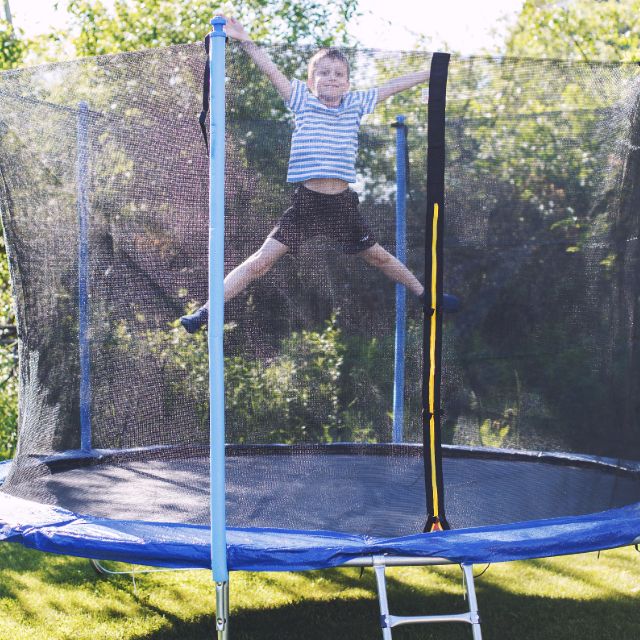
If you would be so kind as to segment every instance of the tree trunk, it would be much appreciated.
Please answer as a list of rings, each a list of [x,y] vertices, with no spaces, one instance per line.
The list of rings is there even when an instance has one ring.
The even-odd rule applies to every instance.
[[[4,5],[5,19],[9,24],[11,28],[12,31],[13,29],[12,17],[9,0],[4,0]]]

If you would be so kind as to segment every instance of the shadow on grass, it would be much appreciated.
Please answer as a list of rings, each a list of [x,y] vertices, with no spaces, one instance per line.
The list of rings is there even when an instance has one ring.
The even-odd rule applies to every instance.
[[[96,573],[86,559],[41,552],[25,548],[19,544],[7,543],[0,546],[0,573],[13,570],[18,570],[23,574],[29,572],[36,574],[44,582],[51,585],[68,586],[81,586],[86,584],[87,580],[96,577]],[[7,595],[11,585],[4,581],[0,581],[0,596]]]
[[[563,599],[552,600],[538,597],[518,597],[494,587],[482,590],[480,602],[484,640],[600,640],[604,637],[613,637],[617,640],[637,640],[640,626],[640,614],[631,597],[626,603],[602,601],[580,602]],[[373,592],[370,599],[344,599],[327,602],[304,602],[263,610],[240,609],[232,614],[230,630],[233,640],[328,640],[368,640],[382,638],[378,622],[379,611]],[[418,596],[410,589],[401,589],[396,592],[396,602],[401,601],[404,613],[413,614],[460,612],[462,608],[462,599],[431,594]],[[467,624],[405,625],[393,631],[393,637],[402,640],[471,640],[471,629]],[[192,640],[215,637],[212,616],[203,616],[187,624],[171,622],[171,626],[148,635],[136,636],[135,640]]]
[[[367,640],[381,638],[375,580],[370,569],[362,577],[353,569],[294,574],[263,574],[244,579],[240,573],[234,582],[245,591],[234,598],[232,581],[231,637],[235,640]],[[522,596],[511,593],[508,578],[500,581],[480,579],[476,584],[485,640],[594,640],[609,636],[621,640],[636,640],[640,635],[640,611],[632,594],[622,598],[613,590],[612,596],[580,600],[562,597],[545,598],[538,595]],[[197,640],[216,637],[213,613],[213,585],[199,585],[202,601],[201,606],[190,617],[170,612],[154,604],[146,595],[134,597],[130,579],[97,577],[86,560],[36,553],[11,544],[0,547],[0,574],[13,571],[17,577],[60,587],[60,598],[77,587],[106,592],[103,613],[110,611],[110,599],[132,602],[134,615],[159,619],[159,627],[150,632],[132,631],[116,637],[131,640]],[[388,581],[391,613],[399,615],[458,613],[465,610],[460,572],[426,569],[409,573],[389,572]],[[394,640],[470,640],[471,632],[467,624],[401,626],[393,632]],[[180,581],[150,577],[145,590],[162,590],[164,597],[175,602],[183,601],[186,593]],[[285,603],[257,607],[253,602],[253,584],[284,597]],[[16,600],[22,587],[19,581],[1,580],[0,597]],[[552,568],[541,562],[539,567],[532,563],[541,582],[550,578]],[[46,629],[48,613],[42,609],[32,621]],[[590,577],[579,575],[570,578],[590,584]],[[47,606],[56,609],[56,602],[50,601]],[[513,580],[518,581],[518,572],[514,569]],[[89,626],[92,619],[84,612]]]

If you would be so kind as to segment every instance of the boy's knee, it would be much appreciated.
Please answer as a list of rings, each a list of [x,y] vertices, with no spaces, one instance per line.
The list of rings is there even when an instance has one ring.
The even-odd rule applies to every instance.
[[[259,276],[265,275],[269,271],[272,266],[274,261],[270,259],[270,257],[266,255],[262,252],[258,250],[251,261],[251,268],[252,272]]]
[[[263,262],[265,263],[261,263],[258,267],[257,272],[258,277],[262,277],[262,276],[266,275],[271,268],[272,267],[272,263],[268,262]]]
[[[385,251],[379,251],[375,252],[369,253],[363,256],[366,261],[373,266],[378,267],[383,267],[391,263],[392,259],[391,255]]]

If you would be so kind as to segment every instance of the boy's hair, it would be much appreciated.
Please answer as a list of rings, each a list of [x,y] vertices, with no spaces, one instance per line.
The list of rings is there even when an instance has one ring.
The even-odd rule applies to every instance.
[[[342,62],[345,66],[347,70],[347,77],[349,80],[350,72],[350,67],[348,58],[337,48],[323,48],[316,52],[309,61],[308,66],[308,81],[312,81],[318,63],[323,59],[328,58]]]

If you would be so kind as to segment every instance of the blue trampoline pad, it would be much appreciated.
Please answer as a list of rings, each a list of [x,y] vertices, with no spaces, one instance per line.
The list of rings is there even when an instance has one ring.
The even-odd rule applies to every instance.
[[[336,566],[356,557],[380,553],[443,558],[457,562],[491,562],[579,552],[631,544],[640,534],[639,480],[637,471],[599,462],[559,456],[539,457],[449,449],[443,461],[451,531],[423,534],[425,516],[424,469],[418,446],[355,445],[297,448],[278,446],[230,447],[227,458],[227,498],[229,561],[232,569],[271,570],[297,570]],[[176,460],[107,455],[92,462],[67,460],[37,467],[50,472],[31,479],[28,486],[12,484],[9,478],[0,497],[0,537],[44,550],[83,556],[169,566],[209,566],[208,458],[194,450],[194,456]],[[44,495],[51,504],[42,504]]]

